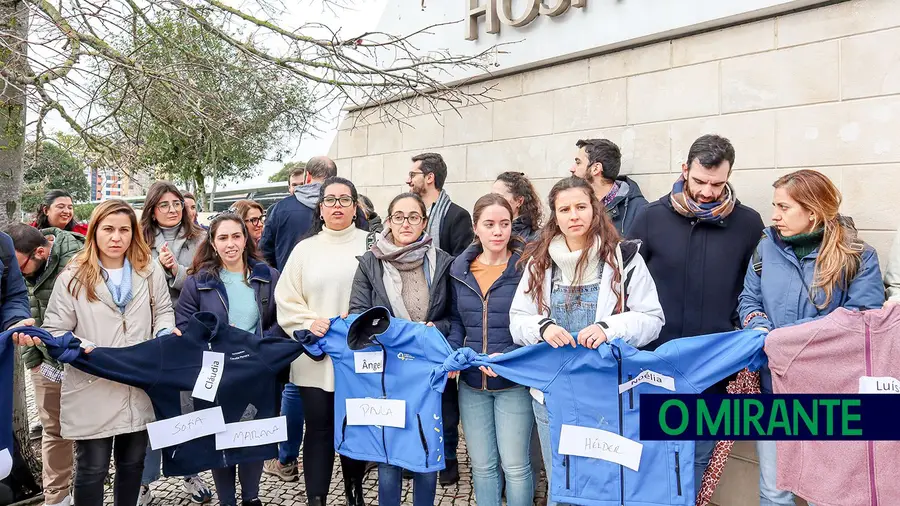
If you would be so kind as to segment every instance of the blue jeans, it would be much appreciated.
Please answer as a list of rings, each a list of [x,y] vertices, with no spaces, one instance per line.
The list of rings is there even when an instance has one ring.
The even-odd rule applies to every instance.
[[[546,406],[532,399],[532,406],[541,446],[543,460],[548,483],[547,492],[547,506],[564,506],[560,503],[557,503],[551,500],[552,484],[551,478],[552,474],[552,460],[551,438],[548,412]]]
[[[380,506],[400,506],[402,494],[402,468],[396,466],[380,463],[378,467],[378,494]],[[438,472],[430,473],[413,473],[413,506],[434,506]]]
[[[161,450],[152,450],[148,443],[144,460],[144,465],[141,482],[141,485],[147,486],[159,480],[161,476],[161,469],[162,457]],[[190,476],[186,476],[183,478],[191,478],[198,475],[192,475]]]
[[[278,459],[281,464],[296,463],[300,454],[300,447],[303,440],[304,422],[303,405],[299,391],[299,387],[291,383],[287,383],[282,392],[281,415],[286,416],[287,430],[287,440],[283,442],[279,443]]]
[[[694,474],[694,482],[695,492],[699,490],[702,482],[702,478],[716,445],[717,441],[713,440],[695,441]]]
[[[760,489],[760,506],[795,506],[794,496],[791,492],[779,490],[776,485],[777,467],[777,449],[775,441],[757,441],[756,445],[758,456],[760,471],[759,487]]]
[[[534,418],[530,395],[526,387],[519,386],[503,390],[493,391],[477,390],[460,381],[459,388],[459,402],[462,425],[467,438],[467,445],[472,471],[476,501],[479,506],[501,506],[501,480],[499,471],[501,463],[506,483],[507,506],[531,506],[533,502],[534,486],[529,451]]]

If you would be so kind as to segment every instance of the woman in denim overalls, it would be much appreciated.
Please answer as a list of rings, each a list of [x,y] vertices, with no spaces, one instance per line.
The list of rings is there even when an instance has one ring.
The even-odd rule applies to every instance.
[[[665,321],[654,283],[640,255],[633,254],[627,262],[623,260],[621,238],[604,211],[591,186],[582,178],[570,177],[558,182],[551,190],[549,200],[551,215],[539,240],[529,245],[521,260],[527,267],[519,284],[510,312],[510,330],[515,344],[528,345],[544,341],[554,347],[581,345],[595,349],[608,340],[620,337],[633,346],[640,347],[656,339]],[[541,442],[542,454],[548,478],[551,474],[552,453],[548,414],[542,392],[532,389],[533,408]]]

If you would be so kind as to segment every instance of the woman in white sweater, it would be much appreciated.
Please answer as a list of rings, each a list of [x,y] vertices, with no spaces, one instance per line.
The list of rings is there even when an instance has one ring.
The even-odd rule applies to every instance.
[[[638,243],[623,242],[589,184],[584,180],[574,176],[558,181],[551,190],[549,200],[551,215],[539,238],[528,246],[520,262],[527,264],[513,299],[510,311],[510,329],[512,340],[518,345],[529,345],[544,341],[554,348],[577,345],[595,349],[608,340],[620,338],[635,347],[641,347],[656,339],[665,321],[654,282],[638,250]],[[552,459],[549,419],[542,392],[532,389],[533,407],[545,465],[549,475]],[[548,500],[549,506],[557,504]]]
[[[278,324],[290,335],[299,330],[309,330],[320,338],[329,330],[331,318],[348,312],[353,279],[358,267],[357,256],[366,252],[367,232],[357,227],[355,223],[358,194],[353,184],[344,178],[334,177],[325,180],[320,191],[317,208],[319,213],[308,236],[295,246],[288,259],[275,290]],[[331,359],[326,356],[322,361],[315,361],[304,355],[292,363],[290,381],[299,387],[307,428],[302,458],[307,497],[310,506],[324,506],[330,485],[334,459],[334,374]],[[363,502],[362,480],[365,472],[365,463],[341,456],[347,502],[348,506],[361,506]]]

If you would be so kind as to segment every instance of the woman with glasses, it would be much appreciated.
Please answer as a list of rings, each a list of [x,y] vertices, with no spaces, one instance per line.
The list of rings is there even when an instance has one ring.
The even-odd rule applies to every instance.
[[[193,222],[185,208],[185,200],[183,195],[172,182],[158,181],[151,186],[145,199],[140,222],[144,239],[151,249],[152,258],[162,266],[166,282],[173,305],[177,304],[187,273],[197,250],[206,237],[206,232]],[[148,449],[144,470],[139,505],[147,505],[153,499],[148,486],[160,478],[161,451]],[[211,501],[213,495],[201,477],[197,476],[184,477],[183,487],[194,503],[206,503]]]
[[[353,283],[350,305],[350,313],[361,313],[374,306],[386,307],[394,317],[428,324],[437,327],[446,337],[450,329],[450,297],[448,272],[453,259],[449,254],[435,247],[432,239],[425,231],[427,224],[425,203],[415,193],[403,193],[394,198],[388,207],[388,227],[376,237],[375,243],[360,259]],[[383,506],[400,506],[402,492],[402,469],[393,465],[379,464],[379,504]],[[414,473],[414,506],[429,506],[433,504],[437,480],[437,472],[429,473]]]
[[[242,217],[233,213],[222,213],[212,220],[209,231],[209,240],[202,243],[195,257],[176,309],[176,324],[179,329],[186,329],[192,315],[201,311],[214,313],[222,320],[226,320],[233,326],[255,334],[261,338],[276,333],[280,334],[275,315],[274,286],[278,280],[278,272],[260,259],[253,241],[248,240],[248,229]],[[211,470],[219,502],[223,506],[237,506],[235,485],[236,477],[240,479],[242,506],[262,506],[259,496],[259,485],[263,470],[263,460],[256,462],[248,462]]]
[[[250,238],[254,244],[254,246],[258,245],[260,239],[263,233],[266,215],[264,208],[258,203],[252,200],[246,199],[235,202],[230,208],[242,219],[248,230]]]
[[[309,234],[296,245],[289,256],[275,290],[278,324],[290,335],[299,330],[308,330],[321,338],[330,328],[330,318],[348,313],[354,274],[358,266],[357,256],[365,252],[367,233],[356,220],[358,193],[352,182],[339,176],[325,179],[320,189],[315,220]],[[304,355],[291,364],[290,382],[297,386],[302,400],[307,428],[302,457],[306,492],[310,506],[324,506],[330,486],[334,459],[334,376],[333,365],[329,356],[317,362]],[[351,506],[363,506],[362,482],[366,463],[340,456],[347,504]]]

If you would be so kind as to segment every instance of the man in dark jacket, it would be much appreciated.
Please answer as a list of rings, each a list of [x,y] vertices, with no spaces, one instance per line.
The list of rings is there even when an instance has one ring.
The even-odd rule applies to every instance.
[[[266,225],[259,244],[264,258],[268,264],[282,271],[293,248],[307,233],[312,225],[317,212],[316,207],[322,182],[326,179],[337,175],[337,167],[334,161],[324,156],[310,158],[304,169],[297,169],[305,173],[303,185],[295,186],[296,178],[293,172],[289,183],[293,188],[292,194],[271,206],[266,212]],[[368,229],[364,213],[358,207],[357,212],[357,221],[362,224],[364,229]]]
[[[630,230],[631,237],[642,241],[641,253],[655,281],[666,321],[657,339],[647,347],[651,350],[675,338],[723,332],[741,328],[737,320],[737,306],[746,270],[763,229],[761,217],[756,211],[739,203],[728,181],[735,158],[735,151],[729,140],[716,135],[703,135],[692,144],[680,178],[675,184],[671,193],[650,204],[636,218]],[[699,483],[713,449],[714,441],[697,441],[695,458],[695,483]],[[710,388],[710,392],[725,393],[726,380]]]
[[[447,176],[448,167],[439,153],[422,153],[411,158],[413,163],[406,182],[412,192],[418,194],[424,201],[428,210],[428,234],[433,238],[435,246],[455,257],[461,253],[473,242],[474,234],[471,216],[467,210],[450,201],[449,195],[443,189]]]
[[[630,178],[619,175],[621,164],[621,152],[618,146],[608,139],[583,139],[576,142],[577,151],[574,164],[570,169],[571,174],[587,181],[594,189],[595,194],[604,206],[615,227],[622,236],[627,235],[636,216],[647,206],[647,202],[636,182]]]
[[[59,419],[63,365],[53,359],[44,347],[26,347],[21,350],[25,368],[31,370],[31,377],[35,392],[35,398],[43,431],[42,444],[43,484],[45,504],[61,504],[67,499],[72,482],[73,460],[73,442],[61,438]],[[45,312],[57,278],[72,258],[82,250],[86,239],[83,235],[54,228],[39,230],[22,222],[7,227],[6,232],[12,239],[18,264],[28,286],[31,312],[37,326],[42,325]]]

